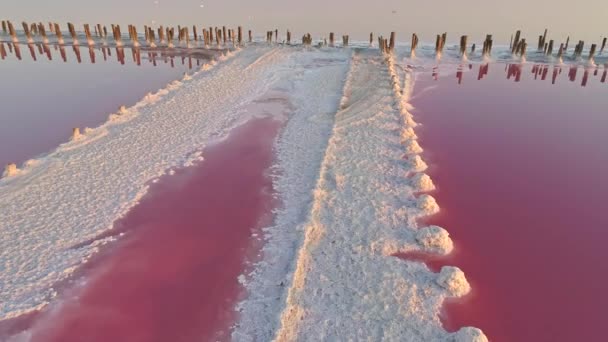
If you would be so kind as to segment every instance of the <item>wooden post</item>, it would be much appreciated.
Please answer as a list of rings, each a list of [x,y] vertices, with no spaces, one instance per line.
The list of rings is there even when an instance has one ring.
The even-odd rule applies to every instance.
[[[514,37],[512,33],[510,40],[510,48],[512,51],[513,47],[513,41]]]
[[[290,45],[291,43],[291,33],[288,29],[286,33],[287,40],[287,44]]]
[[[22,22],[22,24],[26,38],[28,43],[34,42],[33,41],[29,27],[27,23],[26,22]]]
[[[278,30],[279,29],[275,29],[275,42],[278,42],[278,37],[279,39],[278,35],[279,37]]]
[[[55,23],[54,26],[55,30],[54,30],[58,40],[58,42],[61,46],[62,44],[63,46],[64,42],[60,28],[58,23]]]
[[[103,28],[103,35],[104,39],[107,39],[107,32],[108,34],[107,28],[105,25]]]
[[[241,26],[238,26],[238,42],[239,46],[241,46],[243,41],[243,34],[242,30],[243,31]]]
[[[471,47],[471,54],[472,54],[474,53],[476,48],[476,44],[474,42]]]
[[[596,44],[592,44],[591,46],[588,60],[591,62],[593,62],[595,56],[596,50],[597,45]]]
[[[411,49],[411,53],[412,55],[415,54],[415,51],[417,47],[418,43],[418,37],[416,33],[414,33],[412,34]]]
[[[0,59],[4,60],[7,55],[4,44],[4,42],[0,41]]]
[[[568,35],[564,48],[564,52],[567,51],[569,44],[569,37]]]
[[[460,40],[460,52],[462,57],[466,57],[466,49],[468,37],[469,36],[463,35]]]
[[[436,54],[439,54],[440,51],[441,37],[442,36],[438,35],[436,37],[436,41],[435,48]]]
[[[548,46],[546,54],[550,56],[552,55],[553,50],[554,40],[550,40],[548,44]]]
[[[557,58],[560,60],[561,60],[563,55],[564,49],[564,43],[561,43],[558,52]]]
[[[226,27],[224,26],[223,25],[222,30],[223,43],[226,44],[227,40],[227,38]]]
[[[193,33],[194,41],[197,42],[198,40],[198,36],[196,26],[197,25],[193,25]]]
[[[330,32],[329,39],[329,46],[333,47],[334,45],[334,33],[332,32]]]
[[[5,34],[7,33],[7,30],[6,21],[2,20],[1,25],[2,25],[2,29]]]
[[[73,24],[72,23],[68,23],[68,28],[72,38],[73,44],[77,45],[78,43],[78,42],[75,29]]]
[[[215,30],[216,36],[216,41],[218,46],[220,45],[221,41],[221,31],[217,27],[215,28],[216,32]]]
[[[91,35],[89,24],[84,24],[85,36],[86,34],[87,41],[89,46],[90,46],[94,45],[94,41]]]
[[[12,37],[12,41],[16,43],[18,42],[18,39],[16,35],[16,32],[12,23],[13,22],[8,21],[8,27],[10,36]]]
[[[608,38],[606,37],[604,38],[603,39],[602,44],[600,50],[600,54],[602,54],[606,46]]]
[[[544,33],[542,37],[542,45],[544,46],[546,43],[546,39],[548,30],[546,29],[545,28]]]
[[[252,30],[248,30],[248,34],[249,42],[252,43],[253,39],[253,37]]]
[[[371,32],[369,38],[369,45],[370,47],[373,46],[373,41],[374,37],[373,32]]]
[[[389,52],[394,52],[395,44],[396,34],[393,30],[393,32],[391,32],[390,37]]]
[[[520,41],[520,37],[521,31],[517,29],[513,43],[512,50],[512,54],[516,54],[518,46]]]
[[[97,33],[99,38],[103,38],[103,33],[101,24],[97,24]]]
[[[345,47],[349,45],[349,36],[347,35],[343,35],[343,46]]]
[[[41,38],[42,36],[43,42],[44,44],[48,44],[48,38],[46,34],[45,26],[41,23],[40,23],[38,28]]]

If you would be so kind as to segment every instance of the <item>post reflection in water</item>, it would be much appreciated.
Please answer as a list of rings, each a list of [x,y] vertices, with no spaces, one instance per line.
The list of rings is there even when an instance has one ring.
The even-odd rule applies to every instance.
[[[579,74],[579,69],[583,69],[583,74],[580,83],[580,87],[585,87],[596,77],[600,83],[605,83],[608,78],[608,65],[601,66],[590,66],[576,65],[564,66],[560,65],[538,64],[505,63],[505,72],[507,80],[512,80],[517,83],[522,81],[522,76],[531,75],[531,80],[546,81],[550,79],[551,84],[555,84],[559,79],[563,68],[568,68],[567,78],[571,82],[576,82]],[[459,85],[466,81],[467,77],[466,65],[457,65],[455,76]],[[490,63],[478,64],[477,80],[481,81],[488,75],[489,71]],[[434,66],[431,70],[431,78],[435,81],[439,80],[439,66]],[[530,68],[530,73],[523,73],[525,68]],[[468,64],[468,69],[472,69],[472,64]],[[550,71],[552,76],[549,78]],[[600,68],[602,69],[600,74]]]
[[[181,57],[182,65],[186,65],[186,58],[188,68],[193,69],[195,65],[194,60],[197,67],[205,62],[214,58],[218,53],[218,51],[196,52],[177,50],[168,51],[161,49],[152,49],[136,47],[129,47],[115,46],[116,61],[122,65],[127,64],[125,49],[129,50],[132,58],[132,63],[138,66],[142,66],[142,51],[144,54],[144,59],[154,66],[158,66],[157,60],[159,59],[172,68],[175,68],[174,56]],[[71,46],[77,63],[83,63],[80,45],[48,44],[38,42],[27,44],[32,61],[37,62],[40,56],[49,61],[53,61],[53,50],[59,53],[63,62],[68,63],[68,58],[66,50],[66,46]],[[112,57],[112,51],[110,47],[103,45],[88,45],[82,48],[88,49],[88,61],[92,64],[102,60],[97,58],[97,52],[100,52],[104,62],[112,61],[108,57]],[[13,55],[17,60],[22,61],[21,48],[21,43],[5,42],[0,42],[0,60],[4,60]]]

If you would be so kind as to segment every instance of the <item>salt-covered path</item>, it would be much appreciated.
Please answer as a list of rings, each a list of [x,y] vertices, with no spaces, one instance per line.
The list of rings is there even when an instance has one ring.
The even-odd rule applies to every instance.
[[[468,285],[455,269],[444,269],[440,275],[434,274],[421,264],[401,260],[391,256],[395,252],[427,248],[431,251],[449,249],[449,238],[440,230],[418,230],[415,219],[435,212],[439,208],[429,195],[416,196],[416,192],[430,189],[433,185],[422,173],[424,165],[417,155],[421,150],[417,144],[410,115],[401,105],[401,91],[397,74],[392,71],[392,63],[375,52],[365,51],[354,54],[341,112],[337,113],[333,134],[326,152],[309,219],[305,228],[305,241],[299,253],[297,264],[277,338],[282,341],[305,340],[444,340],[448,338],[437,316],[444,297],[451,295],[462,295],[468,291]]]

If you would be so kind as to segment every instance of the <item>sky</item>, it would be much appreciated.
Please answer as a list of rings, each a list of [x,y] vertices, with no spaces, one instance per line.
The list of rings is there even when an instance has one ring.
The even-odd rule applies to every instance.
[[[0,6],[0,20],[8,19],[18,23],[25,21],[59,22],[63,27],[69,20],[81,28],[83,23],[152,25],[197,25],[200,29],[204,26],[243,26],[245,30],[252,29],[256,35],[264,35],[264,31],[276,29],[283,31],[290,28],[295,38],[309,32],[316,38],[327,36],[331,30],[338,36],[349,34],[352,40],[367,40],[370,32],[387,36],[390,31],[396,31],[398,41],[409,42],[412,33],[416,32],[422,41],[433,42],[437,33],[448,32],[448,42],[456,43],[461,35],[469,35],[469,41],[481,41],[486,34],[494,34],[494,44],[508,44],[512,33],[519,28],[532,45],[545,28],[549,28],[549,38],[561,42],[570,34],[572,40],[583,40],[588,44],[592,42],[599,43],[602,37],[608,36],[608,0],[555,1],[537,0],[513,0],[505,1],[461,0],[456,1],[442,0],[308,0],[304,1],[282,0],[54,0],[3,0]]]

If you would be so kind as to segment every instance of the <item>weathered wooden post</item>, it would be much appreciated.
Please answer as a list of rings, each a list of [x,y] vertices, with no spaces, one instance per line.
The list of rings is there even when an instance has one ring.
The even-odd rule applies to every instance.
[[[290,45],[291,43],[291,33],[288,29],[286,33],[287,40],[287,44]]]
[[[89,24],[84,24],[84,28],[87,41],[88,45],[91,46],[95,44],[93,39],[91,35]]]
[[[222,30],[223,43],[226,44],[227,40],[227,38],[226,27],[224,26],[223,25]]]
[[[466,48],[467,44],[468,36],[464,35],[460,37],[460,53],[463,58],[466,58]]]
[[[606,37],[604,37],[602,43],[600,50],[600,54],[602,54],[606,46],[608,38]]]
[[[68,23],[68,28],[72,38],[73,44],[75,45],[79,44],[78,40],[77,39],[75,28],[73,24],[72,23]]]
[[[394,52],[395,44],[396,34],[394,31],[390,33],[390,39],[389,48],[389,52],[392,53]]]
[[[193,25],[193,37],[195,42],[198,42],[198,35],[196,25]]]
[[[544,36],[540,35],[538,37],[538,42],[537,49],[538,51],[542,51],[543,49],[543,45],[544,45],[543,41],[543,37]]]
[[[554,40],[550,40],[548,44],[547,50],[546,54],[550,56],[552,55],[553,50]]]
[[[13,22],[8,21],[8,25],[9,33],[14,43],[18,43],[19,42],[17,37],[16,32],[12,23]]]
[[[414,55],[417,48],[418,43],[419,41],[418,37],[416,33],[414,33],[412,34],[411,49],[411,55]]]
[[[102,27],[101,24],[97,24],[97,33],[99,38],[104,38],[103,35]]]
[[[472,54],[474,53],[476,48],[476,44],[474,42],[471,47],[471,54]]]
[[[5,33],[6,35],[7,31],[6,21],[2,20],[1,24],[2,26],[3,33]]]
[[[28,43],[32,43],[33,41],[31,34],[30,29],[27,23],[26,22],[22,22],[22,26],[24,30],[24,33],[26,37]]]
[[[343,46],[346,47],[349,45],[349,35],[343,35]]]
[[[46,32],[45,26],[42,24],[40,24],[38,28],[41,38],[42,36],[43,44],[48,44],[48,38]]]
[[[0,41],[0,58],[4,60],[5,59],[7,55],[6,50],[4,44],[4,42]]]
[[[238,26],[238,42],[239,46],[242,46],[243,40],[243,31],[241,26]]]
[[[512,47],[512,54],[516,54],[520,40],[520,36],[521,32],[520,30],[517,30],[515,36]]]
[[[278,42],[279,37],[278,30],[279,29],[275,29],[275,42]]]
[[[105,26],[103,26],[103,38],[107,40],[108,30],[107,32],[107,27]]]
[[[216,42],[218,46],[221,44],[221,31],[216,26],[215,30],[216,36]]]
[[[568,50],[569,42],[569,37],[568,35],[564,48],[564,52],[566,52]]]
[[[252,30],[248,30],[248,33],[249,43],[252,43],[253,41],[253,35]]]
[[[561,43],[558,52],[557,59],[561,61],[563,56],[564,48],[564,43]]]
[[[441,37],[440,35],[436,35],[436,39],[435,50],[436,54],[439,54],[440,52]]]
[[[334,45],[334,32],[330,32],[329,37],[329,46],[333,47]]]
[[[593,64],[596,51],[597,46],[596,44],[592,44],[590,50],[588,61]]]
[[[64,42],[60,28],[58,23],[55,23],[54,26],[55,30],[54,30],[58,40],[58,42],[61,46],[62,44],[63,46]]]
[[[370,32],[369,39],[369,46],[371,47],[373,46],[373,42],[374,38],[373,32]]]

